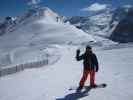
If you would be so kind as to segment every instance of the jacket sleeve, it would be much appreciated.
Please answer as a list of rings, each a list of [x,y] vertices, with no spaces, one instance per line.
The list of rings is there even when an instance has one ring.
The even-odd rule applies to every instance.
[[[80,52],[77,52],[76,55],[76,60],[79,61],[83,59],[84,58],[84,54],[80,55]]]
[[[96,67],[96,71],[98,71],[99,70],[99,66],[97,57],[94,53],[94,63]]]

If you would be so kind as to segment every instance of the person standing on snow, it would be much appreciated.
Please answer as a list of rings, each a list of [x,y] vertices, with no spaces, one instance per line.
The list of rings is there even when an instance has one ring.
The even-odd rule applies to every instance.
[[[92,48],[89,46],[87,46],[86,49],[85,53],[81,55],[80,54],[80,50],[78,49],[76,53],[76,60],[78,61],[83,60],[84,69],[83,70],[83,75],[79,83],[79,85],[78,89],[82,89],[84,86],[85,82],[87,79],[88,75],[90,75],[90,86],[92,87],[96,87],[95,80],[95,72],[98,72],[99,66],[98,65],[98,61],[96,55],[92,52]]]

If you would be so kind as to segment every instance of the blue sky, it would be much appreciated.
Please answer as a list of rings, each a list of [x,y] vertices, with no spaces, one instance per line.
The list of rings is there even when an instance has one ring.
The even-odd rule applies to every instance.
[[[23,14],[23,12],[24,12],[30,7],[29,5],[29,1],[31,4],[31,2],[35,3],[40,2],[39,4],[42,6],[46,6],[57,12],[62,15],[69,16],[75,16],[73,15],[77,16],[80,15],[82,16],[90,14],[89,13],[89,11],[82,10],[80,9],[86,8],[90,6],[95,3],[103,5],[106,4],[110,4],[114,6],[112,7],[115,7],[123,5],[129,5],[127,4],[133,5],[133,0],[0,0],[0,16],[15,16]]]

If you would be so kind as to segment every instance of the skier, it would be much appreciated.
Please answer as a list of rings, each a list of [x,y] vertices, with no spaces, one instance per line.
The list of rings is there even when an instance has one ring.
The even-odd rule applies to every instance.
[[[80,54],[80,50],[78,49],[76,53],[76,60],[78,61],[83,60],[84,70],[83,71],[83,75],[79,83],[79,88],[78,86],[77,90],[81,90],[84,86],[84,84],[87,79],[88,75],[90,75],[90,86],[92,87],[96,87],[95,80],[95,72],[98,72],[99,66],[98,65],[98,61],[96,56],[92,51],[92,50],[91,46],[87,46],[86,49],[85,53],[81,55]]]

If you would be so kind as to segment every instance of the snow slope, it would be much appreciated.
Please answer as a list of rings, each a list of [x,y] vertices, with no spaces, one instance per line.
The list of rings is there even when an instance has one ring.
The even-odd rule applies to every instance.
[[[97,48],[93,48],[96,53],[99,59],[100,69],[97,75],[96,79],[98,84],[103,83],[103,82],[108,84],[107,88],[99,89],[95,89],[85,94],[84,93],[75,93],[75,91],[69,91],[68,89],[72,86],[77,86],[82,73],[82,62],[76,62],[75,59],[75,51],[77,47],[70,46],[66,46],[60,47],[58,46],[62,55],[62,58],[55,64],[44,68],[34,69],[25,70],[22,72],[15,74],[3,77],[0,78],[0,100],[80,100],[112,100],[132,100],[133,96],[132,87],[133,89],[132,81],[133,83],[133,61],[132,63],[133,56],[133,52],[132,54],[133,48],[131,47],[118,49],[108,50],[102,50]],[[87,85],[90,82],[86,82]]]
[[[110,7],[106,10],[102,12],[95,14],[97,15],[87,16],[77,16],[69,17],[65,20],[68,21],[73,25],[74,25],[78,28],[81,29],[86,32],[90,34],[96,35],[99,36],[110,39],[113,41],[117,42],[124,43],[132,42],[133,40],[133,22],[133,6],[131,5],[124,5],[117,8]]]
[[[43,7],[45,8],[38,8],[30,10],[22,16],[17,18],[16,21],[16,25],[9,28],[6,34],[0,37],[0,65],[3,66],[21,62],[23,58],[23,62],[28,60],[32,60],[31,61],[35,58],[36,59],[41,59],[36,56],[41,52],[40,49],[42,50],[46,48],[51,45],[56,44],[80,44],[84,42],[95,41],[91,35],[88,35],[84,32],[76,28],[72,25],[67,24],[63,23],[60,16],[49,8]],[[48,52],[43,52],[42,55],[43,55]],[[33,52],[28,52],[31,51]],[[16,56],[17,54],[17,58]],[[27,57],[28,55],[28,59]]]
[[[77,28],[81,29],[86,32],[90,34],[101,36],[105,37],[109,37],[112,33],[111,29],[110,28],[110,24],[112,24],[112,23],[110,23],[112,21],[112,17],[113,13],[112,14],[112,9],[108,9],[108,10],[92,16],[86,16],[82,17],[78,16],[74,16],[67,19],[71,24],[76,26]],[[115,24],[114,26],[117,24],[115,23],[113,23],[114,24]],[[110,32],[107,31],[109,31],[110,29]]]
[[[74,43],[78,43],[82,42],[80,40],[84,38],[85,41],[91,41],[94,39],[89,35],[85,35],[87,34],[80,30],[79,30],[73,26],[62,23],[55,18],[59,17],[59,16],[48,8],[44,8],[40,9],[37,9],[37,11],[31,15],[29,17],[29,12],[28,14],[23,16],[18,19],[19,21],[23,19],[25,21],[23,21],[19,24],[18,22],[17,28],[12,32],[5,35],[1,37],[0,36],[1,48],[8,47],[13,47],[21,45],[27,45],[32,42],[33,43],[38,41],[42,41],[46,42],[51,43],[55,43],[56,45],[56,42],[61,43],[67,43],[71,42]],[[26,17],[27,15],[28,17]],[[48,43],[44,43],[46,44]],[[5,43],[2,43],[3,42]]]

